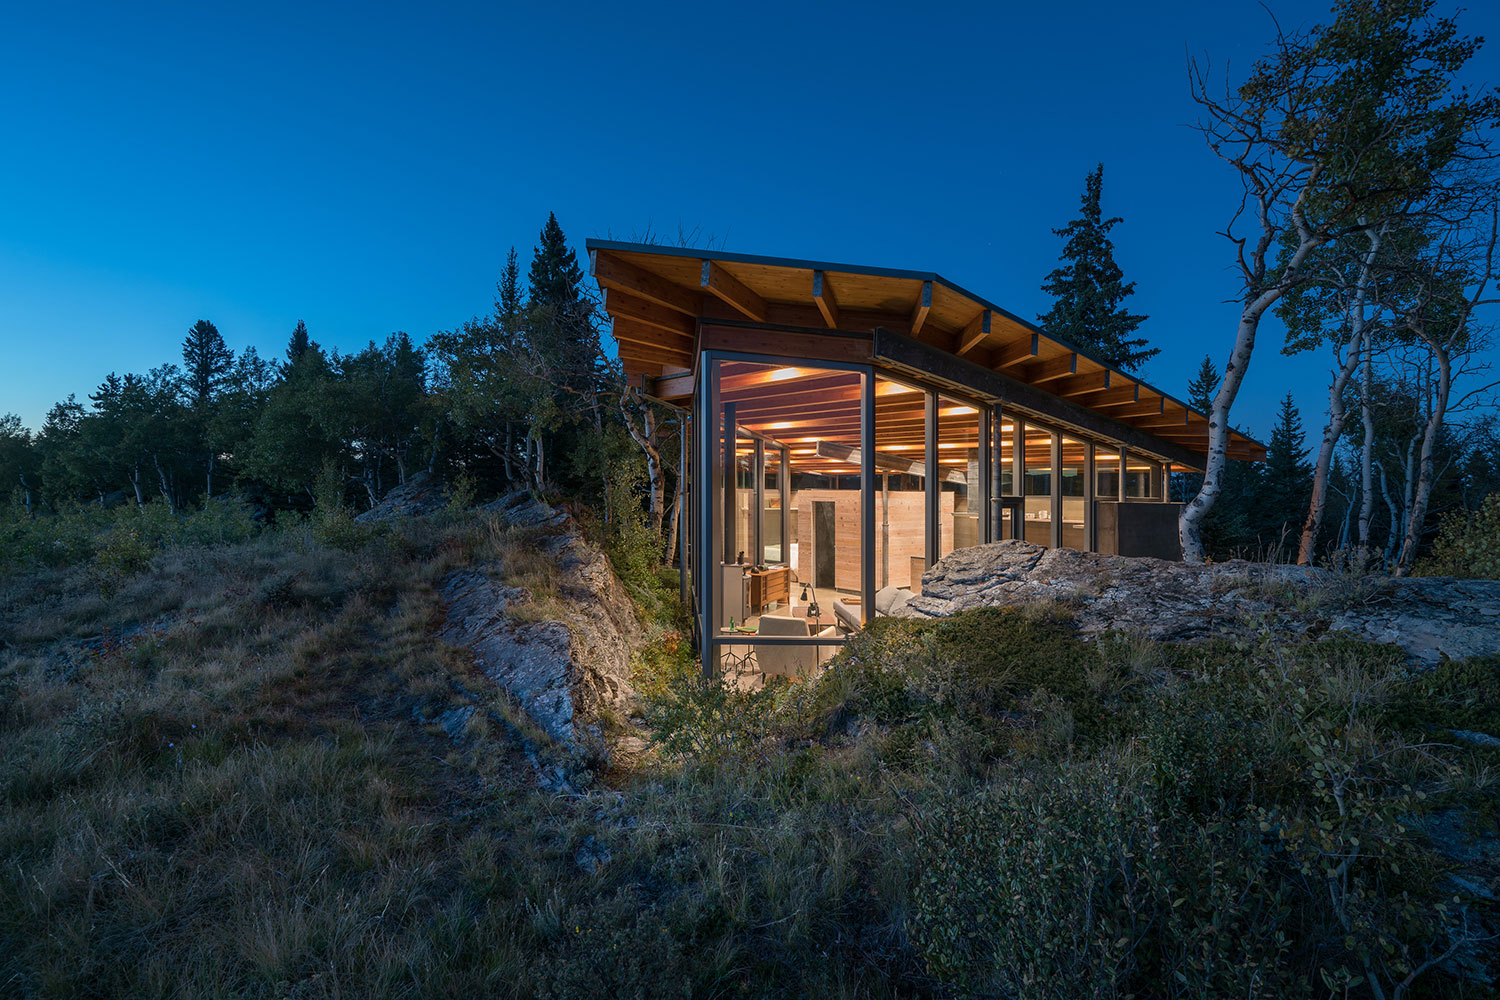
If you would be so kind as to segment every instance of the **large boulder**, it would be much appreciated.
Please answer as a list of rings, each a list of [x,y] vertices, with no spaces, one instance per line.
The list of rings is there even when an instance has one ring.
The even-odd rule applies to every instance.
[[[448,495],[443,485],[425,471],[420,471],[407,478],[406,482],[391,489],[382,500],[369,510],[356,515],[355,521],[362,523],[371,523],[405,517],[423,516],[440,510],[448,503]]]
[[[974,607],[1023,605],[1046,600],[1062,601],[1075,608],[1080,630],[1086,635],[1115,629],[1159,640],[1199,642],[1217,636],[1250,634],[1258,621],[1274,620],[1279,630],[1314,636],[1333,631],[1402,647],[1412,661],[1424,664],[1500,652],[1500,582],[1435,578],[1400,579],[1352,576],[1315,568],[1234,561],[1204,565],[1089,553],[1007,540],[951,552],[922,577],[922,590],[896,614],[911,617],[943,617]]]
[[[504,498],[486,507],[511,525],[532,528],[515,542],[518,549],[494,563],[451,572],[442,582],[440,591],[449,609],[441,638],[472,650],[480,667],[491,680],[511,693],[526,711],[555,741],[571,746],[604,710],[624,710],[631,695],[629,680],[631,648],[643,629],[607,557],[583,539],[572,519],[541,501],[523,495]],[[546,595],[508,584],[508,562],[538,558],[548,559],[557,571]]]

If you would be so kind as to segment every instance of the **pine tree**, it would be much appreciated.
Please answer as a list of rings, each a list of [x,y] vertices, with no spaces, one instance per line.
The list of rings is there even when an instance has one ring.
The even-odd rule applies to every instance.
[[[1118,217],[1102,218],[1102,163],[1087,175],[1081,216],[1053,233],[1066,239],[1060,267],[1051,272],[1042,288],[1054,297],[1054,306],[1037,320],[1048,333],[1073,344],[1084,351],[1123,370],[1134,370],[1158,353],[1160,349],[1148,348],[1146,339],[1129,337],[1149,317],[1127,313],[1122,302],[1134,292],[1135,283],[1123,281],[1123,273],[1115,261],[1109,231],[1122,220]]]
[[[513,246],[509,251],[501,279],[497,284],[498,297],[495,303],[498,323],[507,340],[515,337],[522,328],[524,318],[519,281],[518,255]]]
[[[596,360],[600,354],[598,333],[594,326],[592,305],[583,295],[584,274],[554,214],[549,214],[549,218],[541,232],[529,272],[529,313],[533,343],[550,362],[562,382],[575,390],[584,390],[592,380]]]
[[[286,351],[286,357],[288,366],[296,364],[307,351],[311,343],[310,337],[304,321],[299,319],[289,341]]]
[[[1284,398],[1268,444],[1261,491],[1261,511],[1260,528],[1263,544],[1287,542],[1295,546],[1298,528],[1306,509],[1312,485],[1312,468],[1305,443],[1305,433],[1299,412],[1289,391]]]
[[[1219,370],[1213,363],[1209,355],[1205,355],[1195,376],[1188,384],[1188,399],[1191,406],[1205,413],[1210,412],[1220,383]]]
[[[208,320],[199,320],[190,329],[183,343],[182,351],[187,389],[195,408],[200,410],[207,406],[233,364],[233,353],[226,345],[215,325]]]
[[[539,245],[535,248],[529,275],[529,296],[533,307],[549,305],[560,310],[574,306],[581,298],[580,292],[584,277],[573,250],[569,246],[554,213],[549,213],[549,217],[540,234]]]

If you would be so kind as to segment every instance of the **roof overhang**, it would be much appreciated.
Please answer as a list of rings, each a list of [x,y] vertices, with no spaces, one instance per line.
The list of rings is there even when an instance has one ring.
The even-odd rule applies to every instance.
[[[713,348],[836,360],[860,360],[934,379],[1007,403],[1020,412],[1120,442],[1185,467],[1202,467],[1208,450],[1208,417],[1184,402],[1101,361],[935,273],[590,239],[586,245],[628,380],[652,394],[671,401],[689,397],[698,353]],[[1265,446],[1231,431],[1228,454],[1237,459],[1264,460]]]

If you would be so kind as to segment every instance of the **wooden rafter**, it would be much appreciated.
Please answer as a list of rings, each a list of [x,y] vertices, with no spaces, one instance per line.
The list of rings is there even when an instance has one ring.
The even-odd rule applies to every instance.
[[[695,332],[696,323],[692,317],[660,305],[621,292],[614,288],[605,288],[605,309],[612,317],[629,319],[691,338]]]
[[[1039,335],[1034,333],[1018,342],[1010,344],[995,354],[992,360],[993,367],[998,368],[1010,367],[1036,358],[1039,350]]]
[[[1044,361],[1030,363],[1021,368],[1021,377],[1034,384],[1040,384],[1073,376],[1077,374],[1078,355],[1070,351],[1069,353]]]
[[[765,322],[767,317],[767,306],[764,299],[727,271],[721,263],[705,260],[701,267],[700,288],[716,297],[748,318],[757,322]]]
[[[834,291],[823,270],[813,270],[813,298],[821,313],[828,328],[833,329],[839,329],[839,309]]]
[[[992,319],[991,310],[983,309],[972,319],[959,336],[955,353],[962,357],[985,341],[990,336]]]
[[[701,298],[679,285],[608,253],[596,250],[590,252],[593,276],[602,287],[626,293],[651,303],[694,317],[701,312]]]
[[[1062,396],[1073,397],[1099,393],[1111,388],[1112,372],[1108,369],[1097,371],[1080,373],[1068,378],[1061,379],[1051,384],[1050,389]]]
[[[932,300],[932,281],[924,280],[911,316],[911,336],[918,336],[926,320],[931,308]]]

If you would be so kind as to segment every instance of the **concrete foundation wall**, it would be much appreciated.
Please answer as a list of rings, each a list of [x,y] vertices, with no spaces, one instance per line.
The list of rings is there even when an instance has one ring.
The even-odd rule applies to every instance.
[[[1103,554],[1180,560],[1182,556],[1178,527],[1181,505],[1175,503],[1102,501],[1096,501],[1096,516],[1098,551]]]

